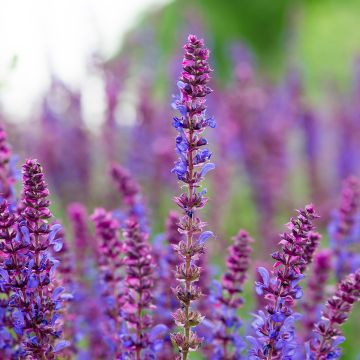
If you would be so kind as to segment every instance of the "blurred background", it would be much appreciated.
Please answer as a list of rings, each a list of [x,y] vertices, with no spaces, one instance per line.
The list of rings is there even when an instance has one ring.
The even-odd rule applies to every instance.
[[[182,47],[189,32],[203,37],[212,53],[211,60],[214,69],[208,114],[216,117],[218,127],[209,137],[217,168],[207,181],[210,202],[205,215],[217,237],[209,255],[218,268],[223,266],[224,257],[214,256],[215,252],[230,243],[230,238],[241,228],[247,229],[256,240],[254,261],[271,262],[268,254],[276,247],[278,236],[294,210],[312,201],[320,214],[324,247],[328,242],[327,229],[339,204],[343,181],[351,175],[360,175],[360,109],[360,2],[356,0],[300,0],[296,1],[236,0],[138,0],[130,2],[111,0],[46,1],[40,0],[29,2],[0,0],[0,120],[9,133],[9,140],[20,165],[26,157],[38,158],[43,165],[52,196],[53,211],[65,224],[67,204],[76,201],[84,203],[90,211],[97,206],[115,208],[119,201],[114,195],[108,170],[112,162],[118,162],[130,170],[141,185],[150,212],[152,234],[162,233],[167,212],[173,207],[172,196],[178,192],[176,180],[170,170],[175,159],[174,146],[175,131],[171,126],[173,111],[170,105],[181,69]],[[347,325],[344,359],[354,359],[358,353],[355,336],[360,327],[353,321]],[[354,251],[360,250],[358,239]]]

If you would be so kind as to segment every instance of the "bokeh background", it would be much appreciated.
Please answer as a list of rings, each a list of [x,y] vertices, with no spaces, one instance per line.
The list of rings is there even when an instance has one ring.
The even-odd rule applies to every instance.
[[[246,228],[255,239],[254,263],[270,261],[268,254],[276,247],[277,238],[294,209],[313,201],[321,216],[322,247],[328,245],[327,228],[339,203],[342,182],[349,176],[360,174],[360,1],[306,0],[301,1],[231,0],[208,0],[64,1],[37,1],[29,2],[0,0],[0,119],[8,131],[13,150],[18,155],[19,165],[25,158],[36,157],[43,164],[52,196],[52,211],[67,225],[66,208],[70,202],[81,201],[90,211],[98,205],[113,209],[118,204],[108,171],[111,162],[116,161],[128,168],[140,183],[150,211],[152,235],[163,231],[166,214],[173,207],[172,198],[178,191],[175,177],[170,172],[174,159],[174,131],[171,126],[173,111],[170,105],[181,67],[182,47],[189,32],[204,38],[212,53],[214,95],[209,97],[209,114],[216,117],[218,128],[209,136],[217,169],[209,177],[207,184],[210,200],[205,216],[217,236],[208,253],[214,268],[222,268],[225,256],[224,248],[239,228]],[[347,337],[343,359],[355,359],[360,351],[356,335],[360,330],[357,310],[345,329]],[[243,316],[253,305],[252,284],[249,280],[246,292],[247,303]],[[359,240],[354,251],[359,251]]]

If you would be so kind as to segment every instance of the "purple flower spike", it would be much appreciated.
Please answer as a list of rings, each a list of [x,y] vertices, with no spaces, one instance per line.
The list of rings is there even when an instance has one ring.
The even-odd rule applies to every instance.
[[[360,263],[360,256],[352,251],[351,250],[352,244],[360,242],[359,232],[360,220],[360,184],[358,179],[354,177],[349,177],[344,183],[340,206],[329,226],[330,238],[331,244],[334,251],[335,259],[335,270],[338,281],[342,280],[346,275],[356,270]]]
[[[331,251],[323,249],[316,253],[314,257],[314,262],[311,273],[308,280],[306,297],[303,306],[306,316],[304,319],[305,331],[305,341],[309,340],[315,322],[319,321],[320,315],[320,305],[324,300],[326,284],[330,274],[332,255]]]
[[[139,224],[136,221],[128,220],[124,231],[125,243],[125,257],[124,262],[126,266],[126,276],[125,280],[128,290],[124,307],[124,316],[130,327],[132,341],[127,344],[127,346],[132,358],[139,360],[143,358],[150,358],[150,354],[158,349],[151,340],[153,334],[149,334],[149,330],[152,326],[153,320],[149,311],[153,306],[154,268],[154,264],[150,246],[148,243],[148,235],[140,230]]]
[[[248,337],[249,342],[259,344],[250,348],[250,359],[287,359],[293,356],[296,346],[294,339],[294,322],[299,317],[292,309],[295,303],[302,295],[302,290],[298,283],[304,277],[303,273],[308,265],[311,261],[319,236],[314,233],[313,221],[318,217],[316,214],[312,205],[307,205],[304,210],[298,210],[298,216],[291,219],[287,226],[289,231],[282,234],[280,243],[281,249],[271,255],[276,261],[274,268],[272,278],[265,268],[259,268],[259,272],[263,280],[256,282],[257,293],[264,296],[265,301],[267,302],[264,311],[259,311],[252,325],[255,331],[256,337]]]
[[[87,220],[88,222],[88,216],[87,211],[84,205],[80,203],[71,203],[67,210],[70,222],[72,226],[74,242],[75,254],[77,270],[81,276],[84,276],[90,262],[94,260],[97,252],[96,245],[92,236],[89,234]]]
[[[310,341],[310,345],[308,350],[307,359],[312,360],[318,360],[339,359],[341,355],[341,351],[338,345],[345,340],[339,328],[348,319],[348,315],[351,311],[354,303],[360,300],[360,268],[354,273],[349,275],[340,283],[335,294],[328,300],[322,313],[321,319],[322,320],[315,324],[314,329],[315,337]]]
[[[244,343],[239,334],[239,329],[242,323],[236,313],[243,303],[243,299],[239,296],[242,292],[243,285],[247,278],[246,274],[250,264],[250,257],[251,249],[250,244],[253,240],[246,231],[240,230],[237,235],[233,238],[234,243],[229,249],[229,254],[227,260],[227,270],[223,276],[218,294],[212,294],[215,298],[215,324],[213,333],[214,339],[214,344],[212,358],[217,359],[229,360],[242,359],[241,353],[244,347]]]
[[[8,321],[12,322],[10,328],[14,329],[17,338],[12,338],[15,343],[11,349],[13,358],[55,359],[55,356],[69,344],[59,339],[62,331],[61,307],[66,295],[63,298],[63,288],[58,286],[59,280],[55,278],[57,261],[51,257],[56,234],[54,232],[59,230],[58,226],[50,228],[48,221],[52,216],[49,210],[48,190],[40,164],[35,160],[28,160],[23,166],[23,192],[19,218],[10,213],[6,202],[2,204],[0,210],[1,250],[5,255],[5,261],[1,263],[1,275],[0,286],[8,296],[7,311],[9,315]]]
[[[175,291],[176,296],[181,306],[173,315],[176,325],[184,330],[171,335],[172,342],[179,350],[181,360],[187,360],[189,351],[196,351],[203,341],[191,329],[201,323],[203,316],[197,311],[191,308],[191,302],[201,299],[201,288],[193,284],[199,281],[201,269],[196,263],[203,252],[205,240],[211,236],[211,232],[202,232],[205,225],[196,215],[196,210],[202,208],[205,204],[207,199],[199,188],[206,173],[214,168],[214,165],[208,162],[212,153],[207,149],[202,148],[208,141],[201,136],[206,128],[215,126],[215,120],[206,118],[206,96],[213,91],[207,86],[210,79],[209,74],[211,70],[208,63],[209,50],[204,47],[204,42],[193,35],[189,35],[187,43],[184,47],[185,53],[182,64],[183,70],[178,83],[180,94],[172,106],[179,111],[181,118],[174,118],[174,126],[179,134],[176,139],[176,149],[179,159],[172,170],[180,181],[184,183],[187,189],[187,193],[183,193],[174,199],[176,203],[182,209],[184,215],[180,218],[178,226],[179,232],[185,236],[174,248],[182,261],[176,268],[175,276],[179,283]]]
[[[108,342],[112,342],[113,354],[116,358],[121,354],[122,350],[121,346],[121,342],[118,335],[121,333],[122,324],[121,309],[125,302],[125,297],[124,292],[120,285],[123,278],[122,272],[123,268],[123,262],[124,244],[120,239],[118,234],[119,228],[119,224],[117,220],[113,218],[112,214],[107,212],[102,208],[97,208],[92,216],[92,219],[96,227],[96,234],[99,241],[99,254],[98,261],[100,269],[101,285],[101,294],[103,302],[105,305],[105,312],[109,320],[105,325],[106,327],[105,331],[108,338]]]
[[[126,219],[130,218],[139,223],[142,231],[148,231],[148,223],[144,201],[140,192],[140,187],[129,171],[117,163],[113,163],[110,170],[110,173],[114,183],[118,191],[122,197],[123,201],[128,207],[128,213]]]

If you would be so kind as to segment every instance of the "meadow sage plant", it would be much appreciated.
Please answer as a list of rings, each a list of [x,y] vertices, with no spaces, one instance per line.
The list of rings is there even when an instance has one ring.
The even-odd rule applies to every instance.
[[[201,135],[207,127],[215,127],[215,119],[206,116],[206,96],[212,92],[207,85],[210,79],[209,74],[211,70],[208,62],[209,50],[204,47],[204,42],[193,35],[189,35],[187,43],[184,47],[185,53],[182,65],[183,69],[178,85],[180,96],[174,101],[174,106],[180,113],[180,117],[174,117],[173,125],[179,134],[176,138],[176,148],[179,158],[172,171],[187,190],[175,199],[176,204],[183,210],[183,214],[178,223],[178,231],[184,235],[184,239],[175,246],[175,250],[182,260],[181,264],[176,267],[176,278],[179,283],[175,292],[181,306],[173,315],[176,323],[183,330],[172,334],[172,341],[178,347],[181,359],[186,360],[190,351],[196,351],[200,345],[202,341],[192,329],[202,321],[203,317],[191,304],[202,296],[201,290],[195,283],[199,281],[201,269],[196,263],[203,252],[205,242],[213,234],[208,231],[203,231],[205,224],[197,215],[197,210],[202,208],[207,201],[204,190],[200,189],[201,183],[208,171],[214,169],[214,164],[208,162],[212,153],[206,148],[202,148],[207,144],[207,140]]]

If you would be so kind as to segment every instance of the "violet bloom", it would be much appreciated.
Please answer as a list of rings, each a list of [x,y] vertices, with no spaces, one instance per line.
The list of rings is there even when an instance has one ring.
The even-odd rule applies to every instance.
[[[96,265],[96,261],[100,255],[94,238],[88,231],[88,215],[85,206],[80,203],[71,203],[68,208],[68,214],[70,222],[72,226],[76,265],[77,285],[71,310],[77,314],[75,323],[76,331],[76,338],[77,354],[79,358],[103,359],[109,357],[109,353],[114,347],[106,343],[107,339],[105,335],[107,330],[103,325],[108,323],[109,318],[105,316],[104,305],[104,301],[99,290],[100,286],[100,275]],[[81,344],[85,342],[92,344],[85,348]],[[82,305],[86,302],[86,306]]]
[[[227,260],[227,270],[223,276],[221,283],[217,285],[218,292],[215,296],[215,302],[216,310],[214,332],[214,340],[215,344],[212,359],[237,360],[241,358],[241,352],[244,348],[244,344],[239,333],[239,329],[241,325],[241,321],[236,313],[244,301],[239,295],[241,294],[243,285],[247,277],[247,273],[250,263],[250,257],[251,249],[250,245],[253,241],[245,230],[240,230],[238,234],[233,239],[234,243],[229,249],[229,254]]]
[[[130,353],[131,357],[137,360],[151,358],[155,353],[161,349],[162,337],[166,327],[160,324],[154,327],[150,311],[153,306],[154,268],[154,264],[150,246],[148,243],[148,235],[140,230],[139,224],[136,221],[128,220],[124,231],[125,243],[125,254],[124,262],[126,266],[126,274],[125,283],[128,290],[124,307],[124,317],[129,325],[129,334],[121,336],[122,346]]]
[[[97,253],[96,245],[93,238],[90,234],[88,228],[88,216],[87,211],[84,205],[80,203],[73,202],[68,206],[67,211],[70,222],[72,226],[73,238],[77,270],[80,276],[84,276],[90,262],[94,262],[94,259]]]
[[[337,280],[341,280],[346,275],[358,268],[360,265],[360,256],[352,251],[351,250],[352,245],[360,242],[360,187],[358,179],[351,177],[344,182],[340,206],[338,210],[335,214],[329,226],[330,240],[335,256],[335,268]]]
[[[341,350],[338,345],[345,340],[339,328],[347,320],[348,316],[352,309],[354,303],[360,300],[360,268],[355,273],[348,275],[339,285],[335,294],[328,300],[322,313],[321,320],[315,324],[314,329],[315,336],[310,342],[308,350],[307,359],[312,360],[320,360],[339,359],[341,355]]]
[[[17,216],[11,212],[6,200],[0,206],[0,249],[2,253],[2,257],[0,265],[0,288],[2,296],[0,302],[1,309],[0,314],[0,354],[2,358],[20,357],[25,355],[21,340],[22,336],[22,331],[17,331],[16,324],[16,315],[20,311],[16,308],[10,307],[13,289],[19,289],[21,291],[26,288],[27,281],[28,277],[26,267],[29,261],[27,254],[29,245],[29,238],[22,236],[22,234],[17,228]],[[15,330],[14,337],[11,333],[11,329]],[[13,316],[13,311],[15,314],[15,319]]]
[[[320,316],[321,305],[324,299],[326,284],[330,274],[331,268],[331,259],[332,255],[330,251],[326,249],[323,249],[316,253],[314,257],[314,263],[307,284],[307,290],[303,307],[306,315],[304,319],[305,332],[304,336],[305,340],[309,340],[315,322],[319,320]]]
[[[15,170],[13,164],[14,157],[12,155],[10,146],[7,141],[7,136],[6,132],[2,126],[0,126],[0,201],[7,200],[12,210],[14,210],[16,206],[16,201],[15,190],[14,186],[16,181],[16,177]]]
[[[256,333],[255,337],[249,335],[247,338],[251,344],[250,355],[250,359],[275,359],[282,358],[287,359],[294,355],[295,349],[297,345],[294,338],[295,335],[294,322],[299,316],[292,309],[296,301],[301,298],[303,293],[299,284],[303,277],[302,273],[305,269],[305,265],[310,261],[307,255],[307,247],[314,229],[313,221],[317,216],[312,205],[307,205],[304,210],[298,210],[298,216],[291,219],[287,226],[289,231],[282,234],[280,244],[282,249],[272,254],[272,258],[276,260],[274,265],[273,276],[271,277],[266,269],[261,267],[258,270],[263,280],[256,282],[256,290],[259,295],[263,295],[268,304],[264,310],[259,310],[252,325]]]
[[[134,220],[139,222],[140,226],[143,231],[147,231],[148,223],[145,206],[140,191],[140,186],[135,180],[130,172],[117,163],[113,163],[111,166],[110,173],[114,183],[118,191],[122,197],[123,202],[128,208],[127,214],[123,216],[121,220],[129,219],[130,218]]]
[[[209,50],[204,47],[204,42],[193,35],[189,35],[188,43],[184,46],[185,52],[183,63],[183,70],[178,85],[180,92],[180,97],[175,101],[174,106],[180,113],[181,117],[175,117],[173,124],[179,134],[176,139],[176,148],[179,158],[172,170],[180,181],[185,184],[188,191],[175,198],[175,202],[184,211],[178,226],[184,237],[175,248],[182,261],[180,265],[176,267],[175,275],[180,284],[175,290],[176,296],[182,306],[174,314],[175,323],[182,328],[184,332],[178,332],[171,335],[173,343],[177,346],[183,360],[187,360],[189,351],[196,351],[202,341],[191,328],[201,323],[203,316],[197,311],[191,308],[191,303],[201,298],[201,289],[193,283],[199,281],[201,268],[195,264],[204,250],[204,243],[213,234],[208,231],[202,232],[205,225],[196,214],[196,210],[202,208],[207,201],[204,190],[200,191],[201,182],[208,171],[214,169],[214,164],[208,162],[212,154],[207,148],[203,148],[208,141],[201,135],[207,126],[215,127],[215,122],[213,118],[207,118],[205,113],[206,107],[206,97],[212,91],[207,85],[210,79],[209,74],[211,70],[208,63]]]
[[[104,305],[106,318],[105,329],[107,338],[107,342],[111,344],[112,355],[117,358],[121,353],[121,344],[119,336],[122,330],[122,324],[121,309],[124,304],[124,292],[120,285],[123,278],[122,267],[123,269],[123,256],[124,249],[119,237],[119,224],[117,220],[113,218],[112,214],[107,212],[102,208],[97,208],[92,216],[92,219],[96,227],[96,234],[99,240],[99,254],[98,261],[100,269],[101,290],[101,294]]]
[[[61,249],[61,245],[55,238],[59,229],[59,225],[49,226],[48,221],[52,216],[49,210],[48,190],[40,164],[35,160],[27,160],[23,167],[23,190],[21,212],[15,228],[14,217],[9,217],[9,225],[11,230],[7,230],[7,236],[2,244],[2,251],[8,255],[2,267],[2,277],[5,282],[3,286],[11,291],[11,296],[8,306],[11,311],[13,323],[13,328],[19,340],[19,351],[27,356],[39,359],[54,359],[57,353],[69,344],[65,341],[59,340],[62,332],[61,313],[61,305],[65,298],[62,297],[63,287],[56,287],[55,268],[57,261],[51,257],[51,248],[54,247],[55,251]],[[6,212],[6,207],[1,210]]]

